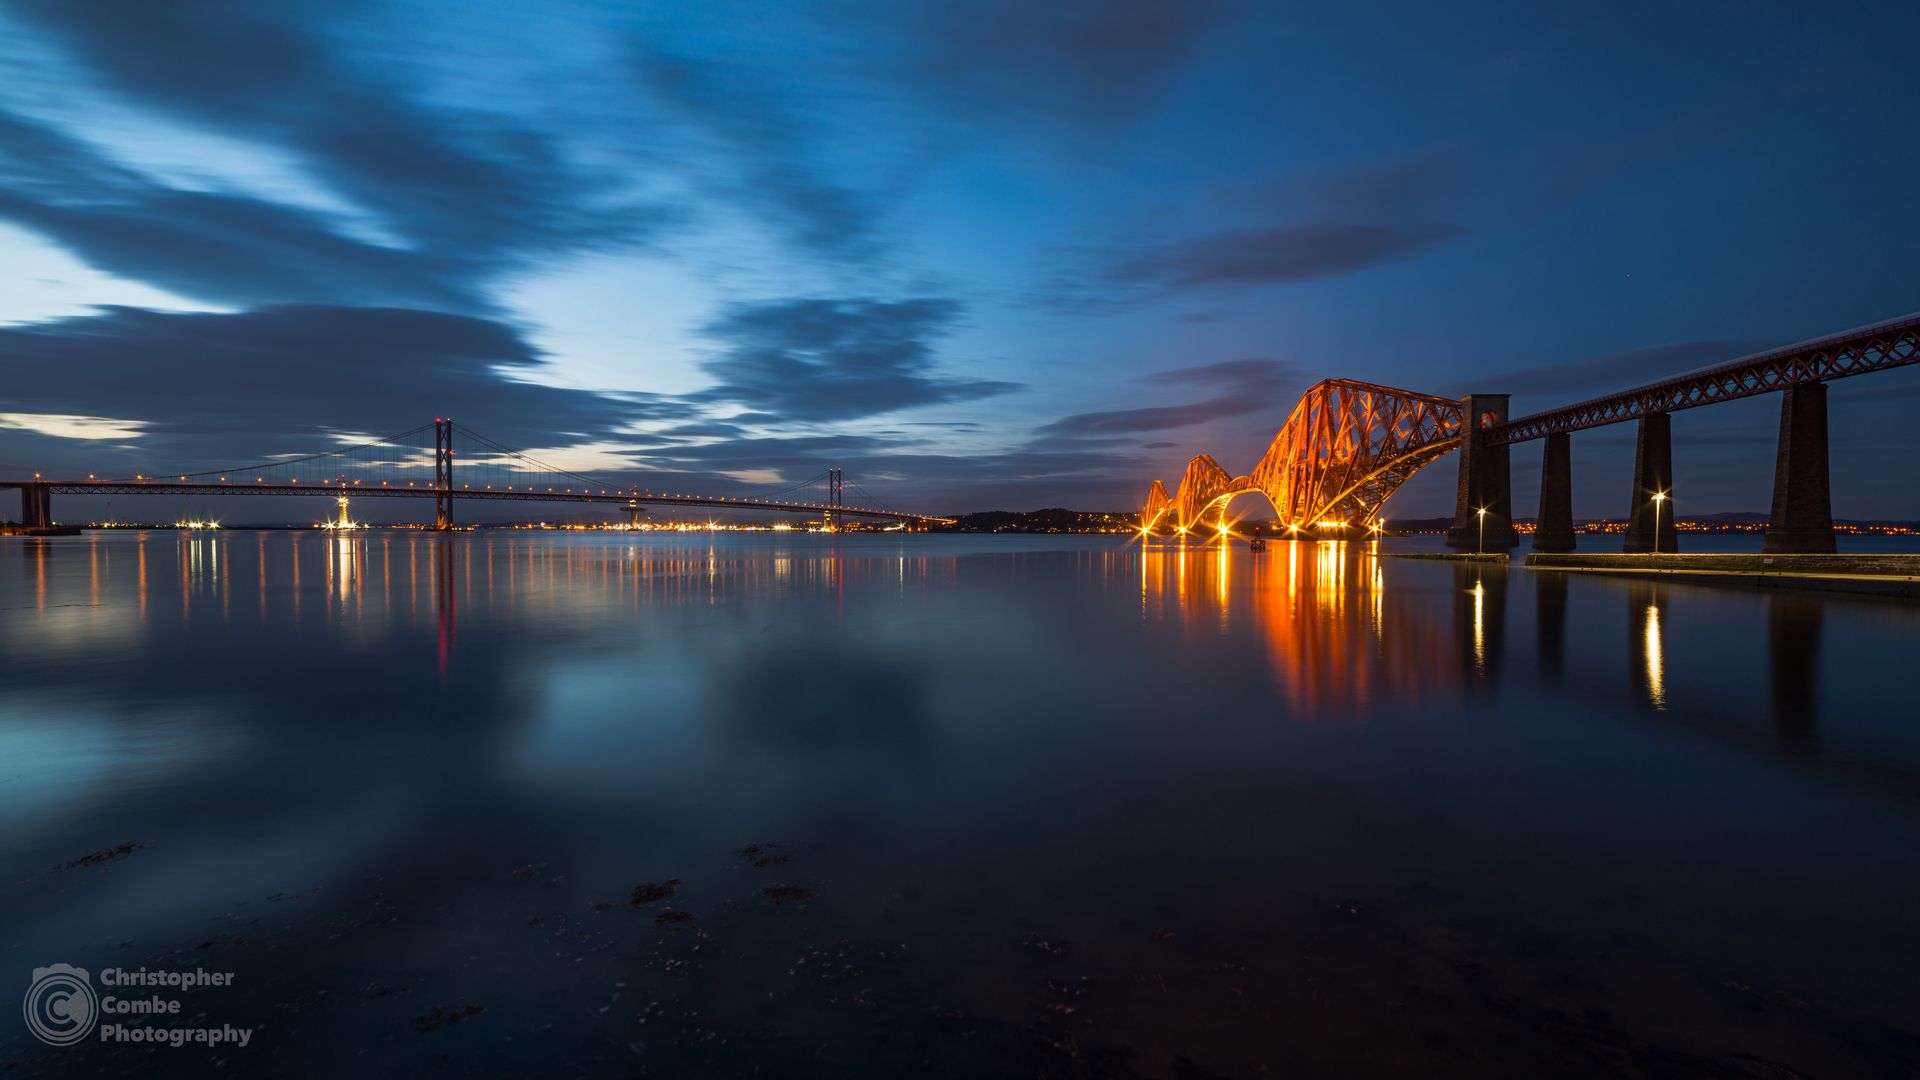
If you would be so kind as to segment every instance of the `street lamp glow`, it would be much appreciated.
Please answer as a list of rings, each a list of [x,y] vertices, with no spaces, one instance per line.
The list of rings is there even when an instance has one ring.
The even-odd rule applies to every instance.
[[[1484,553],[1484,537],[1485,519],[1488,512],[1487,508],[1483,506],[1476,510],[1479,526],[1479,538],[1476,553]]]

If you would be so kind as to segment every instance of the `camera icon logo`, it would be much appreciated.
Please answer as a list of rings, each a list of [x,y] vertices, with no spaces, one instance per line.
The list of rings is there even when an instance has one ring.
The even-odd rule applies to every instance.
[[[27,1025],[37,1037],[50,1045],[65,1046],[84,1040],[92,1031],[98,1019],[99,1007],[97,997],[86,970],[62,963],[33,970],[23,1009]]]

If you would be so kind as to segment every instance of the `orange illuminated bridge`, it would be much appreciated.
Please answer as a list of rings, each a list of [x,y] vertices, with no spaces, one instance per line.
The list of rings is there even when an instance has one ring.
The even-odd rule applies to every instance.
[[[1459,446],[1464,409],[1460,401],[1350,380],[1328,379],[1308,389],[1251,473],[1234,477],[1212,457],[1203,453],[1190,461],[1175,493],[1170,498],[1162,481],[1154,481],[1140,515],[1143,532],[1168,525],[1182,534],[1199,527],[1225,528],[1227,505],[1238,495],[1259,492],[1271,503],[1282,526],[1291,529],[1372,529],[1387,498],[1420,468]]]

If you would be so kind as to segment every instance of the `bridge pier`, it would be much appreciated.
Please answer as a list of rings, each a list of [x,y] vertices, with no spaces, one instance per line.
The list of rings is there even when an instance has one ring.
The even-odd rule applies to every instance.
[[[1571,511],[1570,434],[1557,431],[1546,436],[1542,472],[1540,506],[1532,546],[1535,551],[1559,553],[1575,551],[1576,541]]]
[[[1671,444],[1671,416],[1665,413],[1654,413],[1642,417],[1638,423],[1633,491],[1628,523],[1622,547],[1624,553],[1672,553],[1678,550],[1674,510]]]
[[[27,529],[46,529],[52,527],[50,504],[50,486],[43,484],[28,484],[21,487],[22,509],[22,526]]]
[[[1471,394],[1462,399],[1463,411],[1455,520],[1446,535],[1446,546],[1477,551],[1513,549],[1519,541],[1512,524],[1509,448],[1486,443],[1484,419],[1495,425],[1507,421],[1509,394]]]
[[[1782,405],[1771,516],[1762,549],[1766,554],[1836,553],[1830,501],[1827,428],[1826,386],[1820,382],[1787,387],[1782,393]]]

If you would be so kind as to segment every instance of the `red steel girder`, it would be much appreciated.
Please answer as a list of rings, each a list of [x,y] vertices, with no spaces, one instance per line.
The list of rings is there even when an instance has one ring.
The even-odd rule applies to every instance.
[[[1459,401],[1350,380],[1323,380],[1305,393],[1252,472],[1236,478],[1205,453],[1192,460],[1172,498],[1156,480],[1142,511],[1142,526],[1150,529],[1169,513],[1182,531],[1205,523],[1209,513],[1240,493],[1259,491],[1269,499],[1284,525],[1306,527],[1330,520],[1357,527],[1373,520],[1388,496],[1416,470],[1458,445],[1463,410]]]

